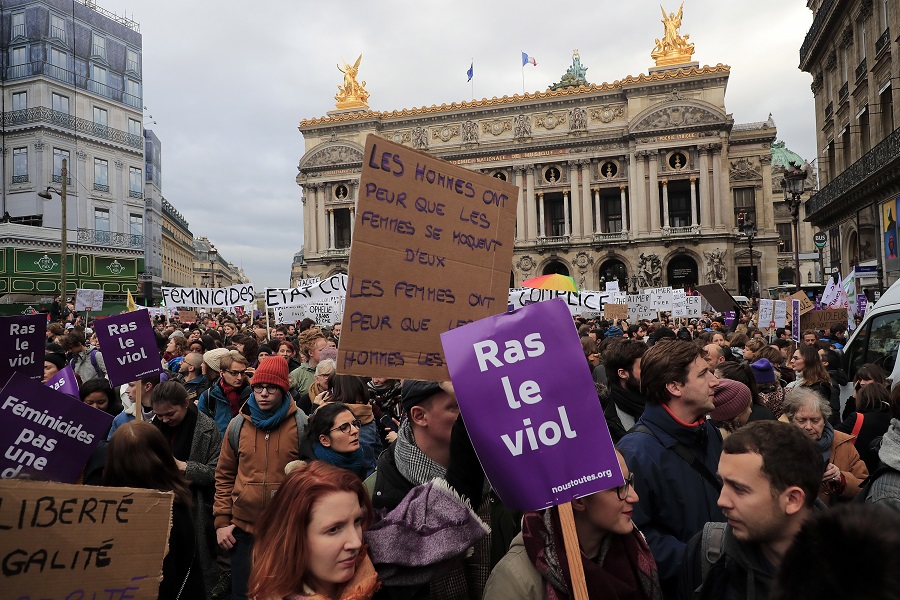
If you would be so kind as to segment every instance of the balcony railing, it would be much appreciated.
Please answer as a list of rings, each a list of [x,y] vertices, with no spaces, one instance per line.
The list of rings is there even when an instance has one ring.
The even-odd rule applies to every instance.
[[[62,183],[62,175],[60,174],[53,174],[52,177],[52,182],[55,183]],[[66,183],[67,185],[71,185],[72,181],[70,176],[66,176]]]
[[[867,70],[867,60],[865,56],[856,68],[855,73],[855,80],[858,84],[866,76]]]
[[[129,197],[133,198],[142,199],[144,194],[140,191],[130,190],[129,193]]]
[[[806,210],[807,215],[811,216],[823,209],[833,202],[840,200],[855,187],[881,170],[900,156],[900,128],[894,130],[892,134],[883,140],[871,150],[836,177],[807,201]]]
[[[104,192],[108,193],[109,191],[109,185],[106,184],[94,183],[93,188],[96,191]]]
[[[675,237],[696,236],[700,235],[700,225],[689,225],[691,226],[669,227],[662,227],[662,233],[663,237]]]
[[[125,248],[143,248],[144,244],[144,236],[127,233],[121,233],[90,229],[83,228],[79,228],[77,238],[79,243],[96,244],[110,247]]]
[[[875,41],[875,49],[876,57],[878,57],[884,49],[889,47],[890,37],[890,29],[886,28],[879,38]]]
[[[825,0],[816,13],[812,24],[806,35],[800,50],[800,57],[801,63],[805,61],[820,33],[827,22],[828,17],[836,0]]]
[[[140,135],[132,134],[105,126],[55,110],[45,107],[35,107],[27,109],[3,113],[3,123],[6,127],[41,122],[57,126],[139,149],[144,149],[144,138]]]
[[[12,182],[13,184],[22,183],[26,183],[29,181],[29,177],[26,173],[25,175],[13,175],[12,178]]]
[[[51,38],[60,39],[58,40],[66,41],[66,36],[65,29],[57,27],[51,27]]]
[[[606,243],[623,241],[627,241],[629,238],[628,231],[611,232],[607,233],[600,232],[592,234],[592,241],[596,243]]]
[[[43,61],[39,61],[18,65],[8,66],[7,71],[7,79],[11,80],[34,76],[43,75],[69,84],[73,84],[77,87],[105,97],[111,100],[125,104],[129,106],[138,108],[142,106],[142,99],[138,96],[131,95],[122,90],[91,79]]]
[[[849,94],[849,86],[848,82],[844,82],[844,83],[840,89],[838,97],[839,99],[839,104],[842,104],[847,101]]]
[[[25,25],[23,24],[13,25],[12,31],[12,35],[13,39],[20,37],[25,37]]]
[[[107,55],[106,54],[106,50],[105,46],[101,45],[94,44],[92,47],[92,56],[96,56],[101,58],[105,60]]]
[[[829,102],[829,103],[825,108],[824,112],[824,116],[825,120],[828,120],[832,118],[833,114],[833,102]]]
[[[322,256],[328,258],[345,258],[349,257],[350,250],[349,246],[345,248],[331,248],[327,249],[323,252]]]
[[[562,246],[570,244],[570,238],[567,234],[563,236],[557,236],[539,237],[537,241],[538,241],[538,245],[549,246]]]

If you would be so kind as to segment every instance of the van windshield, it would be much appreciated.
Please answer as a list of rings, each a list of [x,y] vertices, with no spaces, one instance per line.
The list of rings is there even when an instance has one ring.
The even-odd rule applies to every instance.
[[[894,368],[900,343],[900,312],[890,312],[875,317],[863,326],[869,331],[862,331],[845,351],[847,356],[848,374],[853,377],[860,366],[869,363],[875,364],[883,369],[886,375],[890,376]]]

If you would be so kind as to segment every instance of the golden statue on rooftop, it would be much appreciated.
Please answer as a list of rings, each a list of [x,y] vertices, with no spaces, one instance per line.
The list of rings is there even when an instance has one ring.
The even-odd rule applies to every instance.
[[[339,85],[339,92],[335,95],[336,105],[336,109],[368,109],[367,100],[370,94],[365,88],[366,82],[358,82],[357,77],[362,55],[361,53],[357,60],[352,66],[343,61],[344,65],[343,69],[339,66],[336,68],[344,74],[344,79],[343,86]]]
[[[678,31],[682,24],[683,12],[683,1],[678,12],[667,14],[664,8],[660,6],[662,13],[662,22],[664,26],[664,35],[662,40],[656,39],[656,45],[651,55],[658,67],[689,63],[694,52],[694,44],[688,42],[689,34],[680,35]]]

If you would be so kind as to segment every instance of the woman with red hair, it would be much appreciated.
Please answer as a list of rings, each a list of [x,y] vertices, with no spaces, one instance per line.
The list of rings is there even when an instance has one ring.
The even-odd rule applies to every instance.
[[[363,541],[363,534],[373,521],[373,506],[362,481],[350,471],[336,467],[321,461],[294,469],[283,483],[257,525],[253,556],[253,568],[248,589],[250,597],[262,600],[303,597],[321,600],[335,600],[346,598],[357,600],[370,599],[379,586],[376,572]]]

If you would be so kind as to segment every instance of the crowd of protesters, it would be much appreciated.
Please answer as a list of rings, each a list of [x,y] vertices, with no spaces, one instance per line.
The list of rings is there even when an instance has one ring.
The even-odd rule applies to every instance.
[[[840,389],[850,382],[839,366],[847,328],[804,332],[798,344],[783,330],[763,332],[746,319],[728,327],[715,318],[621,322],[574,318],[626,484],[571,502],[580,557],[571,557],[557,508],[521,513],[506,507],[487,481],[460,415],[452,383],[356,377],[337,373],[340,322],[323,329],[310,320],[269,328],[264,321],[222,313],[190,323],[159,319],[154,323],[162,373],[114,389],[108,384],[102,351],[89,324],[67,312],[48,326],[44,381],[72,364],[84,402],[115,417],[107,439],[96,448],[81,477],[84,484],[151,488],[175,493],[169,551],[164,562],[159,598],[472,599],[570,599],[582,584],[592,599],[885,598],[897,595],[900,559],[900,392],[875,364],[856,369],[851,398],[842,401]],[[584,582],[573,582],[570,565],[581,558]]]

